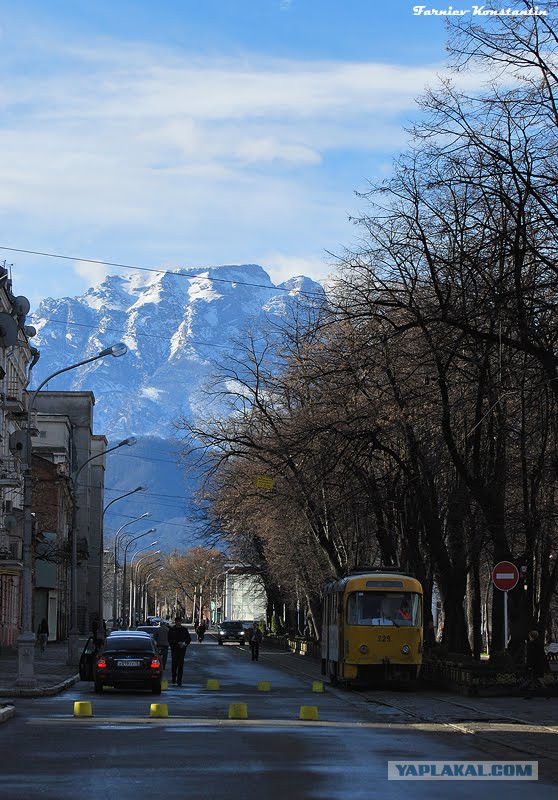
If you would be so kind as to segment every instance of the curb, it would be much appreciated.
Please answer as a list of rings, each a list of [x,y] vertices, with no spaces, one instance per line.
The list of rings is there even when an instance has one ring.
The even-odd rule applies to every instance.
[[[20,697],[24,698],[50,696],[60,693],[78,682],[80,679],[78,673],[57,684],[41,688],[4,689],[0,687],[0,697]]]
[[[6,722],[10,718],[14,716],[15,712],[15,707],[11,705],[7,705],[0,708],[0,724]]]

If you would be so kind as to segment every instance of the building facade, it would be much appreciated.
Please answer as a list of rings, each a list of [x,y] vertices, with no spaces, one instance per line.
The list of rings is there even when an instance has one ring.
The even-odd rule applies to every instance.
[[[0,647],[13,647],[19,634],[21,618],[23,515],[23,431],[26,421],[25,396],[30,370],[38,358],[38,353],[29,341],[36,331],[25,323],[29,305],[26,298],[16,296],[12,290],[12,285],[7,268],[0,265]]]
[[[33,452],[53,462],[67,471],[72,498],[71,513],[63,518],[62,524],[66,531],[61,537],[66,540],[66,549],[69,554],[68,573],[71,582],[71,536],[77,536],[77,621],[79,633],[85,634],[89,631],[93,617],[98,614],[101,606],[100,589],[103,554],[102,531],[106,437],[92,434],[94,402],[94,395],[90,392],[41,391],[37,396],[35,406],[37,410],[36,425],[39,434],[33,438]],[[70,603],[66,605],[67,610],[73,602],[70,591]]]

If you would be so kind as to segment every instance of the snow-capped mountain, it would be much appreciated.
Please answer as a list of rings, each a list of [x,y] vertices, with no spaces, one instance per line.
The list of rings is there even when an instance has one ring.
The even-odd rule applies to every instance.
[[[321,285],[302,275],[275,286],[261,266],[252,264],[130,273],[125,276],[110,276],[78,298],[45,299],[31,316],[38,333],[33,342],[42,353],[33,375],[34,386],[57,370],[92,356],[111,344],[122,340],[129,348],[123,358],[104,358],[57,377],[48,388],[59,390],[93,390],[95,397],[95,433],[104,433],[112,443],[132,435],[139,437],[138,444],[128,453],[119,451],[107,459],[107,500],[134,487],[139,483],[149,483],[149,492],[114,506],[122,515],[141,514],[151,503],[154,518],[165,524],[165,549],[191,541],[192,530],[190,497],[196,486],[195,477],[183,478],[184,466],[178,463],[175,420],[195,417],[207,410],[208,399],[202,390],[214,370],[214,363],[223,358],[233,342],[247,327],[269,317],[277,319],[286,316],[293,305],[323,293]],[[118,526],[118,514],[114,514],[113,526]],[[161,526],[157,534],[161,542]]]

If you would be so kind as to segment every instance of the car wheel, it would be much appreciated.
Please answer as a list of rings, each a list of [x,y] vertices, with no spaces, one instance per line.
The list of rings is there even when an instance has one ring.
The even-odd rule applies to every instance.
[[[161,694],[161,683],[156,684],[151,686],[151,690],[152,694],[159,695]]]
[[[95,681],[94,685],[94,689],[95,693],[102,693],[103,691],[103,685],[101,682]]]

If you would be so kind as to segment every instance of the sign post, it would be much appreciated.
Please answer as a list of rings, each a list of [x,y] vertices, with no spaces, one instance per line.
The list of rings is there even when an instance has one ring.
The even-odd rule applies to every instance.
[[[519,578],[519,572],[517,567],[512,563],[508,561],[497,562],[492,571],[492,580],[495,587],[504,592],[504,645],[507,649],[508,639],[508,591],[512,590],[517,585]]]

